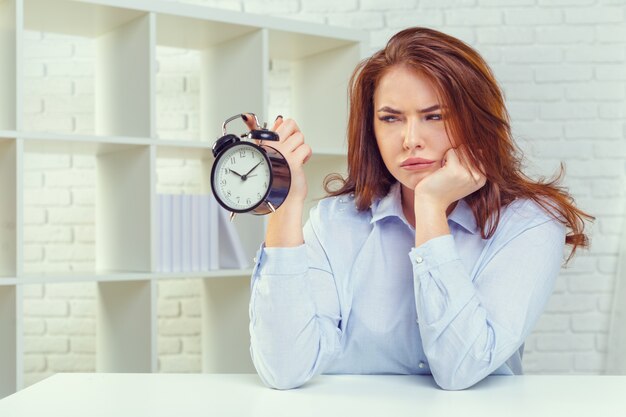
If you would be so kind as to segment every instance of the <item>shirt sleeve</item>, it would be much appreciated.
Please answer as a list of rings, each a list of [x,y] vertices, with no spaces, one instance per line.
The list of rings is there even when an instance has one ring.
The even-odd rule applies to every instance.
[[[451,390],[464,389],[473,385],[501,366],[522,344],[536,323],[550,297],[561,266],[565,241],[565,226],[559,222],[551,219],[518,233],[497,249],[491,257],[484,260],[472,281],[460,258],[452,234],[434,238],[411,250],[409,255],[413,265],[415,296],[419,327],[424,350],[434,378],[440,387]]]
[[[340,309],[336,286],[326,253],[319,240],[310,219],[303,228],[305,244],[291,248],[266,248],[263,244],[257,254],[257,262],[252,275],[250,309],[251,356],[257,372],[267,386],[279,389],[288,389],[300,386],[322,371],[339,350],[341,334],[339,327]]]

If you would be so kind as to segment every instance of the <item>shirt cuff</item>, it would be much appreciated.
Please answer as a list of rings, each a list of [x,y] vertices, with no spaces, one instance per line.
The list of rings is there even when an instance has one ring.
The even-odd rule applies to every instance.
[[[453,235],[448,234],[436,237],[429,240],[418,247],[412,248],[409,254],[414,270],[417,274],[421,274],[441,265],[453,261],[460,259],[454,240]]]
[[[308,264],[307,253],[305,244],[294,247],[267,247],[263,244],[257,254],[257,263],[255,270],[261,275],[278,275],[291,276],[305,274],[308,270]]]

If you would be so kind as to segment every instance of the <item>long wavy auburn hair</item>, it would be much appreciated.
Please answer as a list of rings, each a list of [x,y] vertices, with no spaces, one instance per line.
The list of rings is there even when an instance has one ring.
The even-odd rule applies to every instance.
[[[549,214],[570,229],[565,244],[573,246],[565,266],[574,255],[578,247],[588,248],[589,240],[584,231],[584,218],[592,222],[596,218],[577,208],[566,188],[558,185],[564,173],[564,166],[561,162],[559,175],[549,181],[542,177],[535,181],[522,172],[522,152],[516,145],[512,136],[508,113],[505,106],[503,94],[491,70],[478,52],[460,40],[432,29],[416,27],[403,30],[392,37],[384,48],[358,64],[349,80],[348,93],[350,103],[347,136],[348,140],[348,173],[345,179],[339,174],[331,174],[324,179],[324,188],[330,197],[354,192],[357,209],[361,211],[369,209],[374,199],[384,197],[396,180],[386,168],[379,151],[373,129],[375,88],[384,74],[393,66],[404,65],[426,76],[432,83],[438,94],[441,106],[447,108],[444,120],[449,137],[454,138],[456,145],[466,145],[459,156],[463,163],[479,167],[479,161],[484,165],[487,181],[484,187],[464,198],[471,208],[484,240],[493,236],[499,223],[501,208],[519,198],[533,199]],[[338,181],[339,187],[333,186]]]

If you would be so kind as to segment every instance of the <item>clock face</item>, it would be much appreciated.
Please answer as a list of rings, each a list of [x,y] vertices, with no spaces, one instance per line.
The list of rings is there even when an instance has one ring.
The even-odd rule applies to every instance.
[[[244,142],[235,145],[228,148],[222,153],[218,157],[213,168],[212,185],[218,199],[232,211],[241,212],[251,210],[263,201],[271,185],[271,174],[267,159],[263,152],[255,146]]]

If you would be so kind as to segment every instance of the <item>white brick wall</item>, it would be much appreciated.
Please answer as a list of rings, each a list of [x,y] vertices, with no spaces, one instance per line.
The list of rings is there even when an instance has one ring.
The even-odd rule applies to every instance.
[[[189,3],[363,29],[370,33],[370,51],[378,50],[398,30],[415,25],[429,26],[457,36],[476,47],[491,64],[506,93],[517,141],[526,154],[529,174],[551,176],[562,159],[566,164],[566,184],[582,208],[599,217],[592,229],[592,250],[580,253],[568,269],[562,271],[547,310],[527,342],[524,362],[527,373],[599,373],[603,369],[608,323],[625,199],[624,187],[626,72],[626,6],[622,0],[397,0],[324,1],[312,0],[185,0]],[[25,248],[26,272],[94,269],[94,157],[29,154],[25,162]],[[25,48],[26,76],[25,122],[29,129],[90,133],[94,130],[93,44],[91,40],[28,32]],[[27,385],[57,371],[92,371],[95,367],[95,284],[30,285],[25,288],[25,368]],[[200,280],[182,280],[158,283],[159,369],[164,372],[196,372],[200,370]],[[159,136],[195,140],[199,135],[198,109],[199,53],[159,47],[157,122]],[[158,192],[198,192],[198,163],[181,160],[160,160],[158,164]],[[274,61],[271,78],[270,116],[289,113],[288,65]]]

